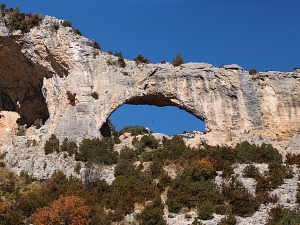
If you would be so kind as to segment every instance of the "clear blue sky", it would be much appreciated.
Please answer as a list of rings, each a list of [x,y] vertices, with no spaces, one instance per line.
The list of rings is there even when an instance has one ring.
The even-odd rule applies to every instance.
[[[60,1],[54,0],[48,1],[28,0],[24,1],[10,0],[5,2],[8,7],[20,6],[21,11],[39,13],[71,21],[74,28],[78,28],[87,37],[99,42],[103,50],[122,51],[124,58],[133,59],[140,53],[147,57],[154,63],[162,61],[172,61],[176,53],[180,53],[186,62],[207,62],[217,66],[236,63],[246,69],[255,68],[259,71],[273,70],[290,71],[295,67],[300,67],[300,12],[300,0],[294,0],[112,0]],[[110,117],[118,129],[126,124],[140,124],[146,126],[153,120],[152,128],[155,132],[174,133],[196,129],[203,130],[203,123],[186,113],[177,115],[181,111],[162,108],[164,112],[157,112],[155,107],[145,106],[122,106]],[[137,120],[141,115],[145,115],[144,119]]]

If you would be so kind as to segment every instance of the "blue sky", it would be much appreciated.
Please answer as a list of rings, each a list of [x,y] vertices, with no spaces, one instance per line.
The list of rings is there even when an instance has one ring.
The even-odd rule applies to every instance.
[[[133,59],[140,53],[149,58],[153,64],[164,60],[170,62],[179,51],[186,62],[207,62],[217,66],[224,64],[237,64],[248,70],[255,67],[258,71],[275,70],[289,72],[295,67],[300,67],[299,55],[300,51],[300,15],[299,11],[300,5],[300,0],[150,0],[92,0],[80,1],[74,0],[59,1],[55,0],[47,1],[28,0],[24,1],[10,0],[5,2],[8,7],[20,6],[21,11],[39,13],[71,21],[74,28],[78,28],[88,38],[99,42],[103,50],[122,51],[124,58]],[[140,124],[145,126],[152,123],[152,128],[155,132],[174,133],[196,129],[203,130],[203,123],[187,113],[180,115],[181,111],[168,108],[157,108],[164,111],[156,111],[157,107],[145,106],[122,106],[112,115],[111,119],[118,129],[124,125],[129,124],[133,125]],[[138,119],[141,115],[145,116],[144,119]]]

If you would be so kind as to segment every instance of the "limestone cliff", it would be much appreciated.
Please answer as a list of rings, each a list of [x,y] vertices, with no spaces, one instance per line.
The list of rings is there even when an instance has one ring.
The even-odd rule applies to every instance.
[[[6,51],[9,56],[9,60],[3,61],[3,55],[0,62],[1,80],[0,89],[1,100],[0,104],[1,110],[8,110],[17,111],[15,105],[18,98],[18,91],[23,100],[21,116],[29,123],[38,118],[48,118],[44,129],[48,130],[48,134],[54,133],[61,139],[67,137],[71,140],[80,140],[85,137],[92,137],[101,136],[100,129],[110,115],[123,104],[147,104],[161,106],[176,106],[188,112],[205,121],[207,134],[200,136],[209,144],[226,144],[230,145],[254,135],[259,140],[266,139],[277,142],[281,141],[288,142],[298,137],[300,126],[300,74],[296,72],[283,73],[274,71],[262,73],[252,76],[237,65],[226,66],[218,68],[206,63],[187,63],[177,67],[170,64],[137,64],[133,61],[125,60],[126,68],[120,68],[116,64],[118,58],[101,51],[92,47],[92,42],[84,37],[77,35],[72,28],[60,26],[57,30],[54,25],[62,22],[55,18],[46,16],[39,27],[32,28],[30,32],[23,35],[16,36],[12,34],[5,28],[4,24],[0,22],[0,35],[5,36],[0,38],[0,52]],[[94,92],[99,93],[99,99],[95,99],[90,95]],[[15,68],[11,69],[10,63],[15,63],[20,70]],[[19,86],[21,77],[23,83]]]

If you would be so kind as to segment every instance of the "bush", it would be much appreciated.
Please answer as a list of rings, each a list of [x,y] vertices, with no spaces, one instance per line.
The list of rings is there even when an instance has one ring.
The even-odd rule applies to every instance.
[[[94,92],[89,95],[92,96],[94,99],[98,100],[99,98],[99,94],[96,92]]]
[[[248,165],[244,168],[243,173],[244,177],[250,178],[254,178],[255,179],[259,176],[259,172],[257,168],[253,165]]]
[[[135,64],[143,63],[147,64],[151,62],[150,61],[148,58],[143,58],[145,57],[140,54],[133,60],[137,63]]]
[[[108,165],[114,164],[117,163],[118,156],[118,152],[114,151],[113,150],[114,143],[112,138],[102,138],[101,140],[97,139],[83,139],[79,147],[79,152],[75,155],[75,159],[81,161],[85,162],[102,163]]]
[[[78,29],[74,29],[74,31],[73,29],[74,33],[80,36],[82,36],[82,34],[80,30]]]
[[[139,135],[146,134],[148,133],[146,129],[145,128],[145,127],[138,125],[134,126],[126,125],[128,126],[124,126],[122,129],[123,132],[128,132],[132,135],[136,136]]]
[[[76,153],[77,153],[78,147],[76,143],[74,142],[69,142],[67,138],[65,138],[61,146],[60,147],[60,151],[65,152],[67,152],[70,157]]]
[[[177,67],[175,66],[181,66],[179,65],[184,64],[184,61],[179,53],[176,55],[176,59],[175,57],[172,62],[173,66]]]
[[[78,174],[79,176],[81,168],[81,163],[79,162],[77,162],[74,170],[75,170],[76,174]]]
[[[269,213],[269,217],[267,221],[267,225],[293,225],[300,224],[300,211],[295,210],[291,210],[285,209],[280,205],[271,209]]]
[[[122,51],[118,52],[116,50],[115,56],[119,57],[118,58],[118,64],[120,68],[125,68],[126,66],[126,64],[123,56],[121,52]]]
[[[159,62],[162,64],[165,64],[167,62],[163,60],[164,61]]]
[[[62,26],[67,27],[72,27],[72,23],[69,21],[63,21],[62,24]]]
[[[67,91],[67,99],[68,99],[70,104],[73,106],[75,106],[76,102],[76,97],[75,99],[76,94],[72,94],[71,92]]]
[[[33,224],[86,224],[89,218],[91,210],[87,205],[85,199],[77,196],[72,195],[67,197],[62,196],[57,200],[53,201],[50,206],[38,209],[30,218]]]
[[[163,218],[164,212],[163,210],[164,208],[161,201],[160,197],[159,196],[155,198],[152,203],[147,205],[141,214],[138,215],[137,218],[139,220],[139,224],[142,225],[164,225],[166,224]]]
[[[162,175],[163,175],[164,172],[163,165],[160,160],[156,159],[151,163],[151,164],[149,168],[149,171],[151,175],[154,179],[158,178]]]
[[[42,128],[43,123],[42,119],[36,119],[34,122],[34,125],[38,130],[41,126]]]
[[[5,16],[5,23],[6,27],[12,31],[16,30],[20,30],[23,32],[29,32],[31,28],[32,28],[39,25],[43,18],[41,14],[27,14],[20,12],[19,7],[17,7],[14,9],[12,8],[8,10],[2,10],[2,16]],[[5,8],[5,4],[1,6]]]
[[[197,210],[198,217],[203,220],[209,220],[213,218],[214,209],[213,205],[209,202],[203,202],[199,204]]]
[[[50,154],[56,151],[58,154],[59,150],[59,141],[53,133],[47,142],[46,140],[46,142],[44,146],[44,150],[46,155]]]
[[[230,214],[226,215],[226,217],[222,218],[219,224],[220,225],[235,225],[237,222],[236,218],[232,213],[228,213]]]
[[[300,167],[300,154],[297,154],[293,153],[295,154],[289,153],[287,153],[286,158],[286,162],[287,164],[291,165],[295,164],[299,166],[297,167]]]
[[[259,206],[259,202],[248,192],[242,184],[242,183],[237,180],[234,178],[232,178],[229,183],[228,185],[222,184],[221,190],[223,195],[229,203],[232,209],[232,211],[235,215],[242,216],[247,217],[245,216],[250,216],[257,210]]]
[[[100,46],[100,45],[97,41],[93,41],[92,43],[92,47],[99,50],[101,49]]]
[[[282,161],[282,157],[278,151],[278,150],[274,148],[270,145],[262,144],[260,147],[253,144],[249,144],[248,142],[244,142],[237,144],[237,145],[234,149],[236,160],[237,162],[242,163],[252,162],[261,163],[267,163],[276,162],[281,163]]]
[[[133,150],[126,146],[126,147],[123,148],[120,152],[120,157],[121,159],[125,159],[129,161],[133,161],[132,162],[136,160],[137,158],[135,152]]]
[[[26,132],[26,130],[25,126],[19,125],[18,124],[17,136],[25,136]]]
[[[118,58],[118,64],[120,68],[125,68],[126,66],[126,64],[124,58]]]
[[[257,74],[257,70],[255,69],[250,69],[249,72],[250,75],[254,75]]]

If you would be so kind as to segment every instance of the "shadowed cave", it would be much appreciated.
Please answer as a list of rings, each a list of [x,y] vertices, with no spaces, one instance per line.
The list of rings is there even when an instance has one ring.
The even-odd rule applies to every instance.
[[[25,124],[29,125],[33,124],[36,119],[42,119],[44,123],[49,117],[48,108],[42,93],[43,77],[50,78],[54,74],[46,68],[40,65],[35,63],[31,60],[21,51],[25,43],[20,36],[11,36],[9,37],[0,37],[0,111],[14,111],[19,113],[21,118],[19,121],[20,124]],[[46,58],[50,63],[59,76],[67,75],[67,71],[58,63],[56,62],[55,57],[50,54]],[[21,107],[16,106],[18,101]],[[34,52],[38,55],[40,53]]]

